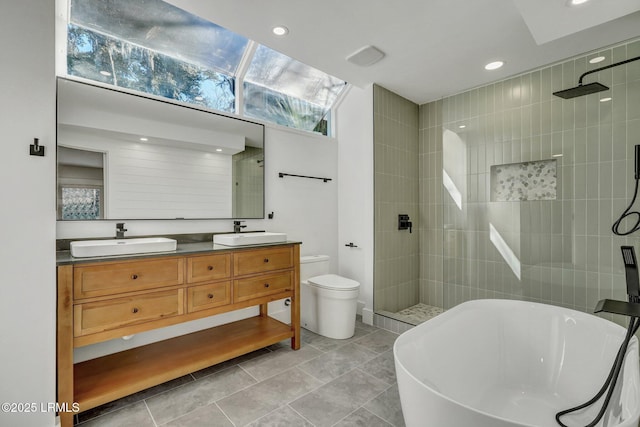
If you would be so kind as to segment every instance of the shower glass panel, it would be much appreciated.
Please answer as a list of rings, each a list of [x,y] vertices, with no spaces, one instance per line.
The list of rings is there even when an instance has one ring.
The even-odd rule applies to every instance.
[[[587,271],[575,271],[576,251],[598,251],[598,242],[587,242],[586,236],[580,236],[586,244],[576,249],[576,219],[586,217],[584,210],[576,216],[576,208],[587,206],[586,193],[575,199],[576,185],[586,189],[586,174],[575,176],[574,144],[585,144],[584,138],[576,142],[576,133],[586,137],[586,131],[576,132],[573,120],[563,121],[563,109],[571,108],[573,117],[574,104],[568,107],[560,100],[552,101],[550,89],[553,72],[562,72],[562,65],[490,85],[443,100],[443,158],[442,173],[449,185],[444,184],[443,203],[443,304],[445,310],[467,300],[482,298],[508,298],[559,304],[584,310],[587,306]],[[551,114],[544,117],[539,114],[546,108]],[[597,235],[598,221],[593,221],[594,231]],[[541,83],[541,79],[548,79],[548,85]],[[600,210],[594,204],[593,214]]]
[[[600,299],[626,300],[626,286],[620,245],[640,245],[640,232],[625,236],[614,236],[611,227],[634,197],[634,146],[640,142],[640,60],[598,72],[598,80],[610,88],[608,92],[595,93],[571,99],[558,98],[551,94],[575,83],[583,72],[598,67],[587,60],[600,55],[611,61],[623,61],[640,55],[640,40],[634,40],[423,105],[418,108],[418,152],[410,151],[414,140],[398,137],[404,130],[403,114],[412,109],[409,102],[382,88],[374,86],[375,242],[374,303],[376,313],[395,318],[398,313],[419,303],[445,310],[465,301],[484,298],[509,298],[557,305],[591,313]],[[397,213],[409,213],[419,240],[417,250],[408,236],[397,230]],[[418,159],[418,192],[402,193],[411,179],[407,174],[414,158]],[[627,320],[621,316],[603,315],[623,325]],[[418,266],[406,263],[418,251]],[[418,213],[411,201],[418,199]],[[634,225],[626,222],[625,230]]]
[[[594,67],[588,61],[593,53],[485,86],[442,100],[442,201],[443,308],[447,309],[467,300],[483,298],[507,298],[558,305],[591,313],[600,299],[627,299],[620,245],[638,244],[638,234],[624,237],[614,235],[610,228],[633,196],[634,144],[639,144],[640,102],[640,67],[636,62],[599,72],[597,80],[611,88],[608,92],[594,93],[571,99],[562,99],[551,95],[574,81],[585,71]],[[598,51],[597,55],[620,60],[635,56],[640,52],[640,41],[635,41]],[[609,316],[614,321],[625,323],[623,317]]]

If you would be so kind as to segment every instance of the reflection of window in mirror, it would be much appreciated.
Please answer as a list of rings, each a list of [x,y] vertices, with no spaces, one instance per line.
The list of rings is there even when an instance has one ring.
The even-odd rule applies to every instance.
[[[57,183],[58,203],[57,219],[70,220],[104,219],[104,153],[70,148],[59,146],[58,151],[58,179]]]

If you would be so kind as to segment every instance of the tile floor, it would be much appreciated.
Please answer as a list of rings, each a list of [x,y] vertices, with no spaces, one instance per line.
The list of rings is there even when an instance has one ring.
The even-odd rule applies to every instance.
[[[172,381],[79,414],[76,424],[83,427],[108,426],[120,427],[131,426],[141,427],[178,426],[190,427],[273,426],[341,426],[395,426],[404,426],[396,381],[392,347],[397,334],[357,321],[354,337],[346,340],[332,340],[303,329],[301,350],[293,351],[286,341]]]

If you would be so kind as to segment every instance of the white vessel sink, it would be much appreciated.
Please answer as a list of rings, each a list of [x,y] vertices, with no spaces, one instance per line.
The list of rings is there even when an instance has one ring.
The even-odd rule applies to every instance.
[[[91,257],[147,253],[173,251],[177,249],[177,241],[172,239],[157,237],[149,238],[118,239],[108,240],[75,241],[70,243],[71,253],[72,257]]]
[[[213,236],[213,243],[228,246],[237,246],[284,242],[288,239],[286,233],[266,232],[248,232],[246,233],[222,234],[217,234]]]

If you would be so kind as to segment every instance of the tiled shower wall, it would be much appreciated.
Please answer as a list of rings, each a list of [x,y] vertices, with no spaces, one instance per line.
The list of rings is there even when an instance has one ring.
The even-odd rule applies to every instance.
[[[383,311],[396,312],[419,302],[419,246],[420,234],[418,230],[419,197],[418,138],[418,106],[411,102],[379,86],[374,86],[374,185],[375,193],[374,236],[375,252],[374,289],[374,308],[376,312]],[[398,230],[398,214],[408,214],[415,225],[411,233],[407,230]]]
[[[443,149],[442,142],[442,100],[421,105],[419,112],[419,144],[420,150],[419,154],[420,192],[419,198],[420,208],[420,301],[426,304],[443,308],[443,215],[442,158]]]
[[[585,76],[585,83],[597,81],[611,87],[610,91],[566,100],[553,96],[552,92],[576,86],[582,72],[640,55],[640,41],[633,41],[420,106],[420,220],[421,224],[420,275],[420,298],[423,302],[448,308],[467,300],[481,298],[512,298],[550,303],[590,312],[601,298],[625,299],[626,294],[624,272],[620,254],[620,245],[640,243],[640,231],[626,238],[613,235],[611,226],[632,199],[634,187],[634,144],[640,144],[640,61]],[[557,159],[556,200],[490,201],[491,165]],[[589,59],[601,55],[607,57],[603,63],[589,64]],[[611,97],[611,101],[599,102],[603,97]]]

